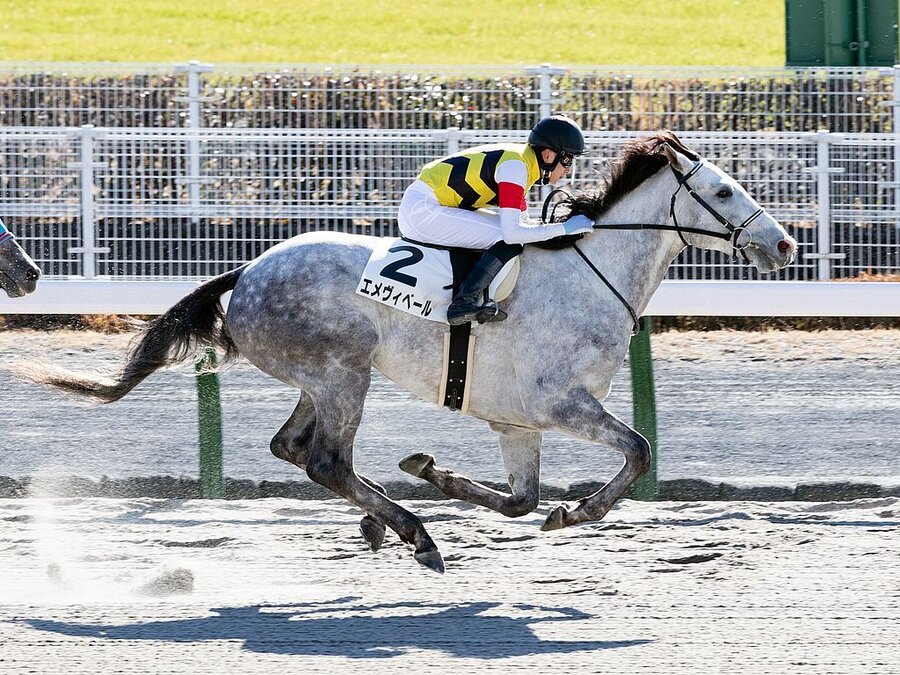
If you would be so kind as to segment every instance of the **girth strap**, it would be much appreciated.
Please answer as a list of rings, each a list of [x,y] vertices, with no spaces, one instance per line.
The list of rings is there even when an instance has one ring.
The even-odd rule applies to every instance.
[[[468,399],[467,392],[471,386],[470,378],[475,337],[471,335],[471,322],[461,324],[449,327],[449,332],[445,338],[444,369],[439,404],[454,410],[465,412],[468,407]],[[450,252],[450,261],[453,271],[452,290],[454,297],[479,256],[480,252],[462,248],[446,247]]]

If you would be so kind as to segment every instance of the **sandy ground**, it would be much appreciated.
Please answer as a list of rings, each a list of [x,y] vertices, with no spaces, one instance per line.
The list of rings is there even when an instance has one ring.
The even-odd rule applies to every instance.
[[[660,479],[703,479],[716,483],[787,486],[843,481],[900,486],[900,449],[896,431],[900,416],[900,330],[802,332],[672,332],[653,335],[653,351],[658,410],[659,470]],[[0,419],[0,476],[20,477],[49,472],[93,479],[197,475],[197,394],[190,364],[152,376],[122,401],[106,406],[87,405],[14,379],[2,366],[23,359],[45,357],[69,367],[116,372],[130,336],[69,332],[0,331],[0,391],[7,409]],[[476,479],[502,483],[505,477],[495,437],[486,424],[413,397],[376,374],[355,445],[358,470],[385,482],[411,479],[396,468],[401,457],[427,449],[440,463]],[[299,470],[269,454],[269,440],[295,406],[298,393],[243,362],[221,373],[226,475],[239,479],[278,481],[305,480]],[[542,457],[542,483],[564,488],[576,482],[609,480],[621,464],[621,455],[587,442],[551,433],[545,435]],[[616,375],[607,408],[627,421],[633,415],[628,365]]]
[[[776,331],[752,332],[724,330],[703,332],[693,331],[671,331],[652,335],[654,358],[664,359],[675,358],[685,360],[702,359],[709,362],[721,361],[736,353],[749,360],[763,358],[776,361],[811,361],[859,358],[870,362],[897,363],[897,350],[900,346],[900,331],[887,329],[868,330],[850,331],[827,330],[815,332],[801,331]],[[56,330],[52,331],[17,330],[0,330],[0,348],[3,352],[16,351],[27,345],[29,350],[48,351],[65,347],[72,349],[88,349],[104,346],[123,350],[132,338],[130,333],[107,334],[91,331]]]
[[[273,499],[236,502],[32,498],[0,501],[0,672],[7,673],[473,673],[774,673],[811,674],[900,673],[896,631],[900,607],[900,499],[861,500],[848,503],[620,503],[602,523],[549,533],[538,532],[541,514],[513,520],[455,502],[411,502],[444,553],[448,571],[442,577],[415,564],[410,550],[391,534],[381,552],[367,552],[356,530],[359,512],[339,501],[301,502]]]
[[[846,502],[621,502],[602,523],[549,533],[537,530],[551,504],[543,503],[536,514],[515,521],[456,501],[410,503],[442,550],[448,570],[442,577],[415,564],[410,549],[390,533],[382,551],[369,553],[356,530],[360,513],[342,501],[247,500],[51,499],[54,473],[41,470],[27,498],[0,500],[0,673],[399,673],[774,673],[811,674],[900,673],[896,628],[900,611],[900,499],[894,497]],[[682,464],[684,470],[733,468],[741,476],[761,465],[778,476],[808,460],[808,471],[860,472],[875,476],[898,475],[896,435],[900,333],[893,331],[805,333],[670,333],[654,336],[654,356],[668,448],[679,437],[690,460],[691,442],[719,449]],[[99,409],[57,400],[2,379],[7,413],[0,424],[0,466],[30,466],[14,454],[29,446],[72,467],[168,467],[161,444],[172,432],[171,456],[184,466],[191,388],[185,375],[164,374],[117,406]],[[0,331],[0,364],[39,353],[75,365],[114,369],[129,336]],[[234,416],[249,428],[247,457],[266,458],[267,436],[254,424],[279,402],[277,421],[290,411],[270,384],[225,373],[223,391],[246,388]],[[400,456],[412,430],[398,423],[427,405],[386,388],[375,401],[363,445],[397,443]],[[548,448],[567,455],[567,464],[546,463],[548,475],[582,479],[571,467],[593,460],[597,451],[553,443]],[[438,423],[480,439],[464,417],[442,412]],[[471,453],[476,468],[485,452],[476,445]],[[734,450],[717,465],[723,446]]]

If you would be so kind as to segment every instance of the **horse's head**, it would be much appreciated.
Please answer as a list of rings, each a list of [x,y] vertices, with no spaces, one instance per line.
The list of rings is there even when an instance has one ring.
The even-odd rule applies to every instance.
[[[662,149],[669,163],[675,181],[674,196],[671,203],[670,218],[684,230],[680,233],[684,242],[703,248],[719,250],[742,258],[764,273],[776,271],[793,261],[797,247],[796,240],[750,196],[740,184],[719,168],[702,159],[692,159],[670,143],[662,143]]]
[[[36,290],[37,282],[40,277],[40,269],[16,241],[12,234],[0,219],[0,289],[4,290],[10,298],[21,297]]]

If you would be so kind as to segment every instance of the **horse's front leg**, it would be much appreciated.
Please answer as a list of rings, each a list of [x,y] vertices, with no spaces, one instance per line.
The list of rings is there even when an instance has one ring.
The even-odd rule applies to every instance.
[[[541,529],[547,531],[603,518],[616,502],[631,486],[634,482],[649,470],[651,463],[651,450],[649,442],[637,432],[606,410],[596,398],[583,388],[572,391],[561,401],[553,406],[551,414],[554,430],[601,444],[619,450],[624,456],[624,465],[610,481],[595,493],[580,499],[575,507],[570,509],[563,504],[552,509]]]
[[[430,482],[448,496],[491,509],[510,517],[519,517],[532,512],[538,505],[540,494],[539,484],[541,433],[507,425],[491,424],[491,428],[498,433],[504,465],[507,473],[511,494],[506,494],[471,480],[448,469],[436,466],[433,456],[419,452],[402,460],[399,466],[406,472]]]

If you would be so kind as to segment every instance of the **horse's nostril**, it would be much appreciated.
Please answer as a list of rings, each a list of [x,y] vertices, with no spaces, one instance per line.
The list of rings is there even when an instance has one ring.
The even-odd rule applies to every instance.
[[[29,268],[26,274],[27,281],[34,281],[40,279],[40,270],[33,268]]]
[[[793,248],[792,243],[786,240],[781,240],[777,245],[778,250],[783,253],[790,252]]]

